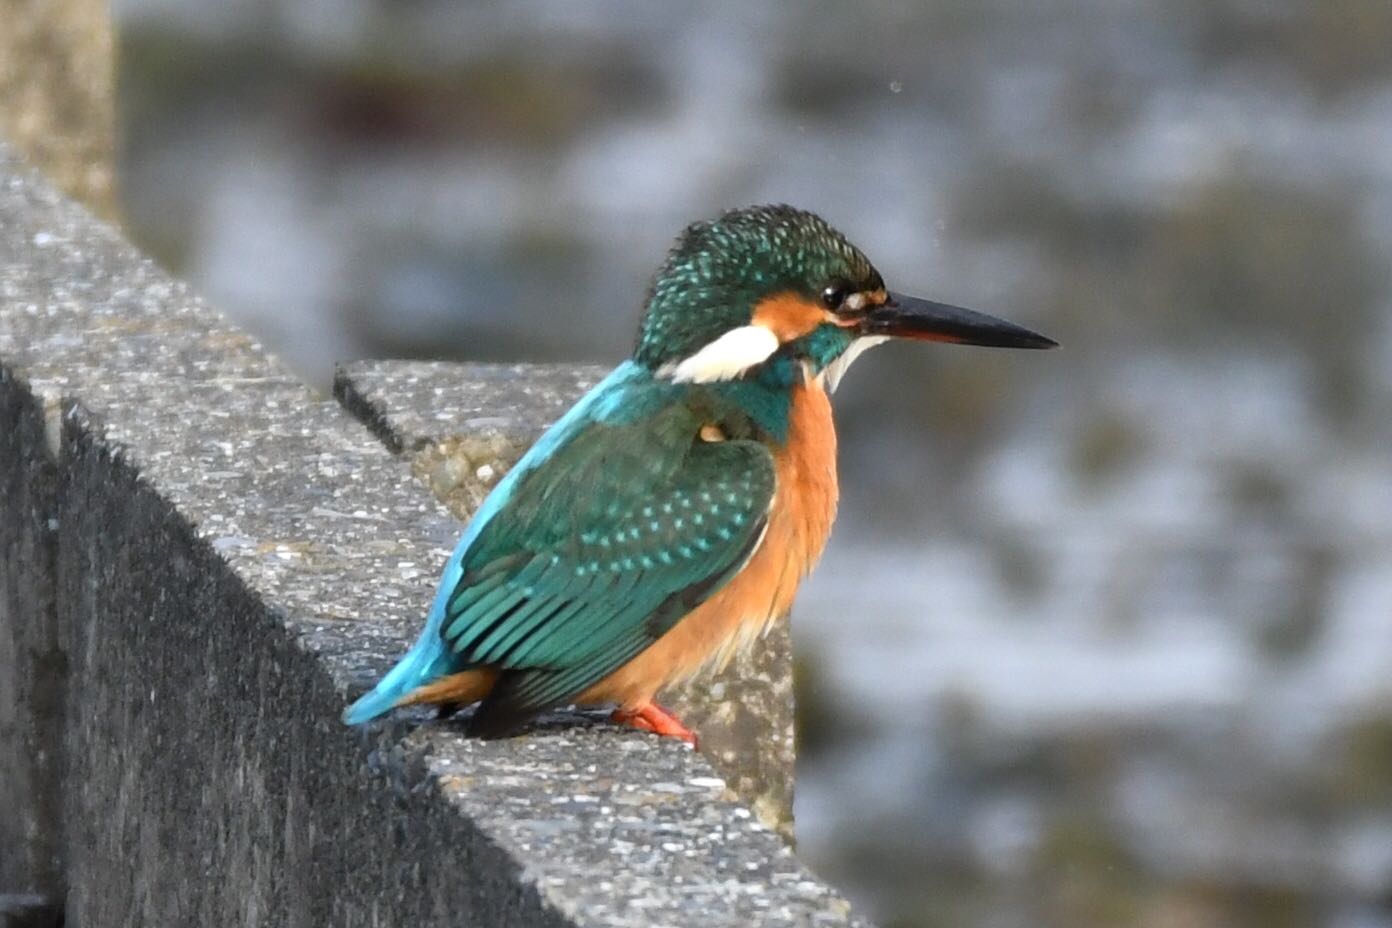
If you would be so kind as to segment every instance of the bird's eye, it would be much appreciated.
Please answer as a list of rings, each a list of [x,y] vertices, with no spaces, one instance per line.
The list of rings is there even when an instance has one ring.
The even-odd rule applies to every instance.
[[[822,293],[822,302],[830,309],[839,309],[844,302],[850,291],[849,286],[843,283],[838,283],[827,286]]]

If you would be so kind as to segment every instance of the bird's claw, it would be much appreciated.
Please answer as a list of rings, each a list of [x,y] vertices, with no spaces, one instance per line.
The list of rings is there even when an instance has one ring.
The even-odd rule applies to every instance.
[[[678,738],[694,748],[698,747],[698,735],[689,729],[672,713],[655,703],[649,702],[638,708],[633,709],[623,708],[616,709],[610,718],[613,722],[640,730],[654,733],[661,736]]]

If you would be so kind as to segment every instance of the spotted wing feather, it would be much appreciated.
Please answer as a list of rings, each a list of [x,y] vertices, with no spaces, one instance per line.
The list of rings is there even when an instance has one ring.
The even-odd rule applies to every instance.
[[[757,441],[703,441],[698,416],[679,404],[632,422],[595,424],[526,478],[468,555],[470,567],[449,597],[441,630],[445,643],[466,666],[486,666],[503,670],[493,692],[474,715],[471,729],[479,735],[501,735],[540,710],[567,701],[632,659],[736,573],[758,546],[774,491],[774,466],[768,450]]]

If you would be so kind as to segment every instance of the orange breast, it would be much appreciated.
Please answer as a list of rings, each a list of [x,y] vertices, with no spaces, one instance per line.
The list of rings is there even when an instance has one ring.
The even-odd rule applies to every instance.
[[[820,557],[834,519],[837,504],[836,441],[829,400],[821,384],[815,381],[794,388],[788,442],[774,451],[777,479],[776,493],[763,542],[740,573],[639,656],[579,696],[578,704],[616,702],[632,708],[649,702],[660,689],[691,676],[709,664],[720,668],[738,651],[759,638],[771,622],[788,612],[799,584]]]

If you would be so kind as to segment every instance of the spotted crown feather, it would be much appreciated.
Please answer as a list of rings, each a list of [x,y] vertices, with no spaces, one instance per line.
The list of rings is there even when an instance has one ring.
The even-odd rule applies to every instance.
[[[715,220],[693,223],[681,233],[651,285],[634,359],[650,369],[688,356],[724,332],[747,323],[751,306],[764,296],[783,291],[800,292],[812,297],[830,280],[845,280],[864,290],[881,286],[879,274],[863,253],[818,215],[786,205],[764,205],[728,211]]]

